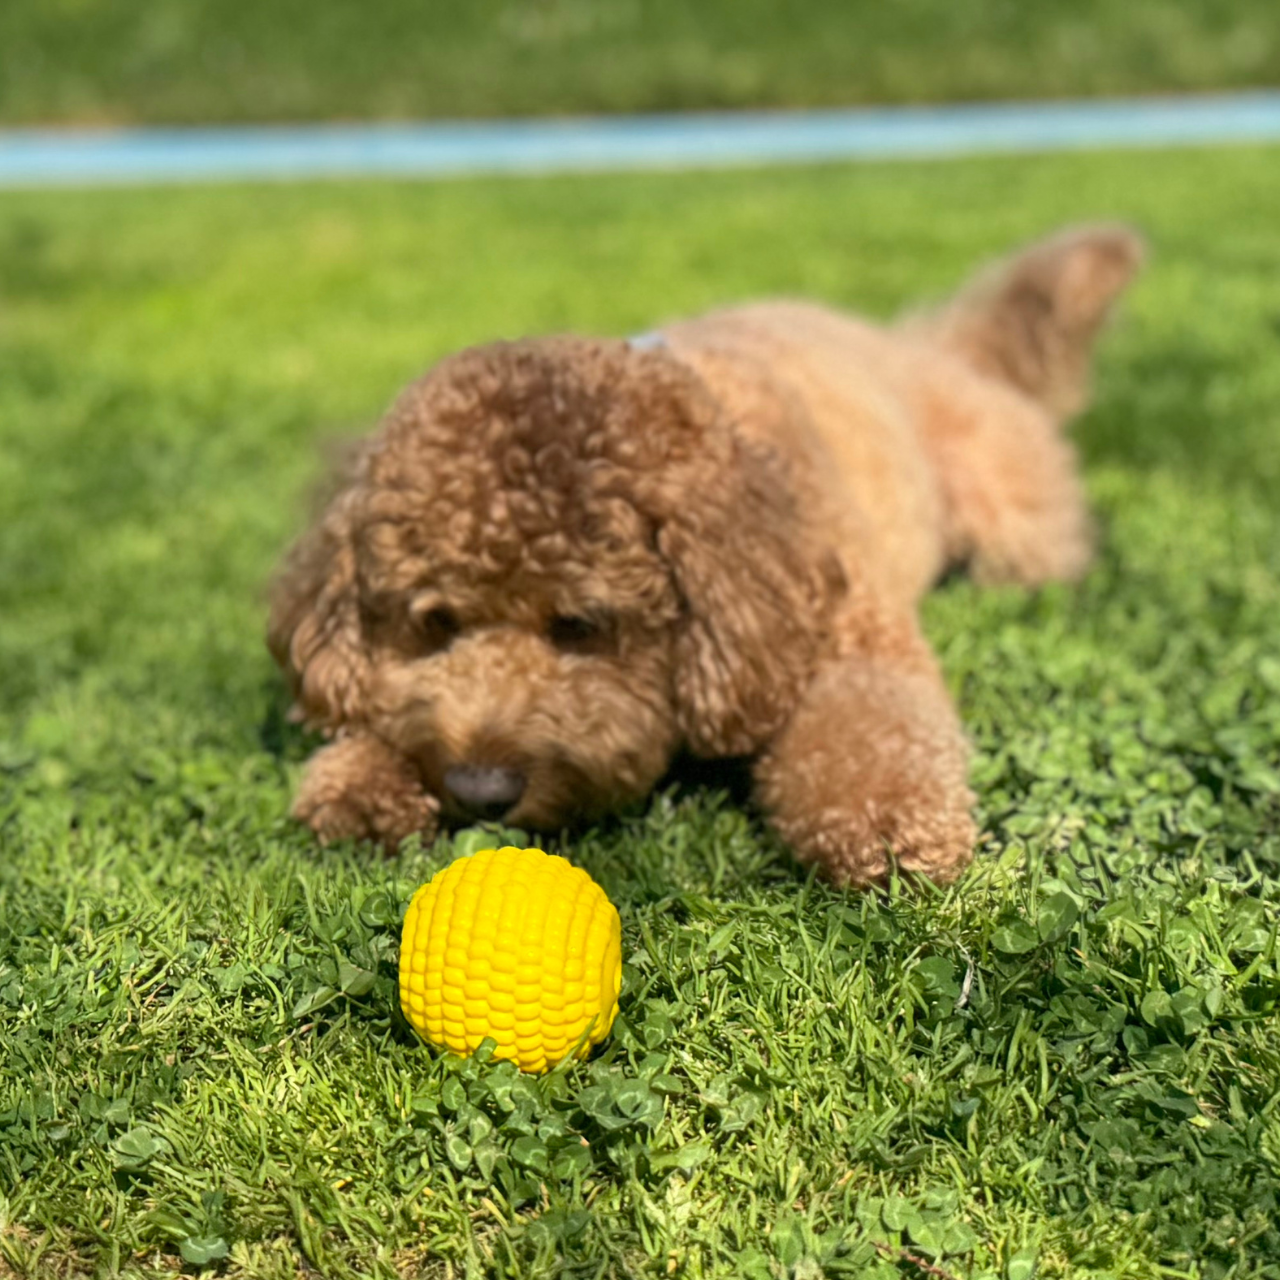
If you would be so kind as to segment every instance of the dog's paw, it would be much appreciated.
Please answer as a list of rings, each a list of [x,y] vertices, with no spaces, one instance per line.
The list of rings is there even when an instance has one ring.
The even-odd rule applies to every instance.
[[[433,838],[438,826],[439,801],[425,792],[409,764],[376,741],[352,738],[339,741],[321,750],[310,762],[291,810],[292,816],[312,829],[323,843],[346,839],[375,841],[392,851],[408,836],[419,833],[425,841]]]
[[[958,877],[971,861],[978,830],[968,810],[970,798],[966,790],[949,799],[935,796],[933,804],[887,809],[870,800],[861,805],[843,805],[808,815],[808,820],[794,818],[782,830],[800,862],[817,864],[834,884],[862,887],[884,882],[894,870],[946,884]]]
[[[974,798],[967,784],[968,748],[945,687],[926,651],[905,645],[896,657],[853,656],[820,672],[787,726],[755,765],[757,796],[770,820],[803,863],[816,864],[834,883],[859,886],[882,882],[894,869],[941,883],[955,879],[970,862],[977,832],[970,812]]]
[[[425,841],[433,838],[438,824],[438,802],[423,793],[415,797],[381,797],[384,803],[371,803],[343,798],[314,802],[300,797],[293,807],[292,816],[311,828],[323,844],[346,839],[376,841],[392,851],[409,835],[420,834]]]
[[[300,798],[291,809],[291,816],[312,829],[322,843],[326,844],[345,839],[363,840],[374,837],[374,830],[365,812],[359,805],[341,800],[334,800],[326,802],[303,802]]]

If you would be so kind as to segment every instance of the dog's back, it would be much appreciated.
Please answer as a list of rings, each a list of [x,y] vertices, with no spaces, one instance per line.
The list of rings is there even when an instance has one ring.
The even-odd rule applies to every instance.
[[[944,307],[885,329],[812,303],[788,301],[758,303],[716,312],[663,330],[674,354],[694,366],[733,413],[740,430],[767,442],[791,470],[800,496],[831,529],[845,557],[880,568],[883,589],[900,598],[918,597],[949,564],[964,563],[982,578],[1035,582],[1078,575],[1089,561],[1089,522],[1062,422],[1086,402],[1091,345],[1113,302],[1141,263],[1142,243],[1127,230],[1103,226],[1064,232],[986,270]]]

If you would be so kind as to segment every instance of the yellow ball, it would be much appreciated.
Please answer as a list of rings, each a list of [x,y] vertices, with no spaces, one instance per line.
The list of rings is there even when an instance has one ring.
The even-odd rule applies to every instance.
[[[487,1036],[496,1040],[495,1058],[512,1060],[525,1072],[544,1072],[568,1055],[587,1032],[576,1053],[582,1058],[607,1035],[617,1014],[621,979],[621,926],[616,908],[585,871],[540,850],[508,847],[458,858],[415,893],[404,920],[399,965],[400,1000],[407,1020],[428,1043],[461,1054],[473,1053]]]

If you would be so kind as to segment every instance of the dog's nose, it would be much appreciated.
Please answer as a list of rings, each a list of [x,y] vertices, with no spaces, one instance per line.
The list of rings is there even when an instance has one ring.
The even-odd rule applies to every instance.
[[[468,814],[478,818],[499,818],[517,803],[525,789],[525,778],[519,771],[503,767],[462,765],[450,768],[444,775],[444,784],[450,795]]]

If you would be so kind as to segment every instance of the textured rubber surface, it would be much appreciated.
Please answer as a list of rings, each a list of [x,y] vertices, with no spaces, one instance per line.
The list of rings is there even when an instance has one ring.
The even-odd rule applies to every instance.
[[[621,982],[621,929],[617,910],[587,872],[541,850],[507,847],[457,859],[416,892],[404,919],[399,968],[400,1000],[407,1019],[427,1042],[462,1055],[472,1053],[487,1036],[497,1041],[494,1057],[513,1060],[523,1071],[544,1072],[575,1050],[582,1057],[607,1035],[616,1016]]]

